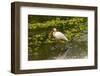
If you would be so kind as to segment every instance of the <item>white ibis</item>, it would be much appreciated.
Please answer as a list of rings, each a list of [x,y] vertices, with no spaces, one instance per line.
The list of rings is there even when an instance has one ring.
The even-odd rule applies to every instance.
[[[58,40],[64,40],[68,41],[68,40],[64,34],[56,30],[58,29],[54,28],[53,29],[53,33],[52,33],[54,38]]]

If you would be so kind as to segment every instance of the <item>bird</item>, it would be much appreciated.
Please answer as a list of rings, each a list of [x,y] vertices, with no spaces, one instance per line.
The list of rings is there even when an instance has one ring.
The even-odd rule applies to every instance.
[[[67,37],[61,32],[56,30],[58,29],[54,28],[53,29],[53,33],[52,33],[54,38],[57,40],[63,40],[68,41]]]
[[[63,53],[64,51],[63,55],[62,52],[59,53],[57,57],[56,58],[56,59],[59,58],[57,59],[62,58],[66,58],[66,56],[69,51],[71,46],[69,46],[68,47],[67,42],[69,42],[68,38],[61,32],[59,31],[55,28],[54,27],[50,34],[52,33],[53,37],[57,40],[64,40],[65,42],[64,41],[65,45],[63,48]],[[60,48],[56,45],[52,46],[56,49],[59,48],[60,52],[61,51]]]

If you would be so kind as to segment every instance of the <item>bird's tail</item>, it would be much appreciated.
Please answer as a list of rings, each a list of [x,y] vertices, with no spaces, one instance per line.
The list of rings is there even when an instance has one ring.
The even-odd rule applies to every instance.
[[[67,40],[69,39],[65,38],[66,41],[69,41]]]

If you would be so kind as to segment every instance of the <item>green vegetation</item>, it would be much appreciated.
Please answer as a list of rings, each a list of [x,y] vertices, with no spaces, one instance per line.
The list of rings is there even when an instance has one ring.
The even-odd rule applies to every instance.
[[[87,37],[88,27],[87,23],[88,21],[86,17],[70,17],[66,16],[68,17],[62,16],[45,16],[33,15],[29,15],[28,18],[28,59],[31,60],[36,60],[53,59],[55,56],[56,58],[59,54],[60,53],[64,53],[64,49],[66,44],[64,41],[58,42],[56,41],[52,35],[49,35],[52,30],[54,27],[58,29],[60,32],[64,33],[64,34],[68,39],[67,45],[72,44],[71,48],[68,55],[65,57],[70,58],[85,58],[83,57],[87,56]],[[58,47],[59,48],[54,48],[54,46]]]

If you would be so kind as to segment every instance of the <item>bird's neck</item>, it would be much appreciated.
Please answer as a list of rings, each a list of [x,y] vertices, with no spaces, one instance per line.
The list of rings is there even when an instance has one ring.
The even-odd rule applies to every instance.
[[[56,31],[53,31],[53,37],[55,35]]]

